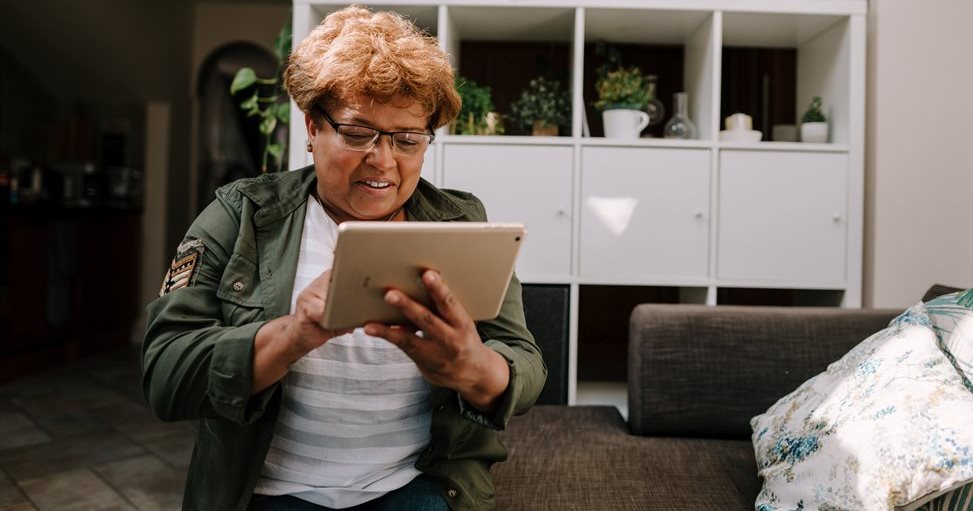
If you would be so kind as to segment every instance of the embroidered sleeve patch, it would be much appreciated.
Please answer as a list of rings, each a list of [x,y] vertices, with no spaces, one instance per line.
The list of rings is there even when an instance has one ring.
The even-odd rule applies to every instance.
[[[196,239],[185,242],[179,245],[176,256],[173,260],[163,280],[159,295],[160,297],[171,292],[181,288],[188,287],[194,284],[205,248],[201,240]]]

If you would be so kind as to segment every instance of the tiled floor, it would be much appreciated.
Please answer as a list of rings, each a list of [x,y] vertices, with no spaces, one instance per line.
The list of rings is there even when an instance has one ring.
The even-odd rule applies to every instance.
[[[138,354],[133,346],[90,357],[63,367],[0,385],[0,511],[179,510],[184,479],[193,444],[191,423],[162,423],[155,418],[143,403],[140,391]]]

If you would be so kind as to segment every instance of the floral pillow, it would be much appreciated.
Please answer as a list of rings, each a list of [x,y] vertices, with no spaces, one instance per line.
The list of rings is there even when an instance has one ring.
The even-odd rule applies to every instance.
[[[770,407],[767,412],[751,419],[757,465],[764,484],[756,502],[756,511],[839,510],[889,511],[899,506],[920,502],[973,481],[973,392],[968,390],[959,372],[939,347],[926,307],[921,302],[892,321],[889,327],[865,340],[836,362]]]
[[[964,375],[968,388],[973,392],[973,333],[973,289],[953,293],[934,298],[925,304],[933,327],[939,339],[941,348]]]

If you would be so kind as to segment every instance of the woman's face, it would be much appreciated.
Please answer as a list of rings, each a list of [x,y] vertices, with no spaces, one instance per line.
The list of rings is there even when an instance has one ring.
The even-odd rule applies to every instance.
[[[424,158],[423,152],[408,157],[393,151],[390,137],[381,135],[375,146],[366,151],[348,149],[326,121],[322,120],[319,126],[315,125],[310,115],[305,114],[305,122],[308,130],[318,182],[317,190],[321,198],[338,210],[340,220],[384,220],[401,207],[413,193],[418,183]],[[361,125],[388,132],[399,131],[427,132],[428,117],[418,103],[400,100],[384,103],[366,100],[339,103],[325,112],[335,123]]]

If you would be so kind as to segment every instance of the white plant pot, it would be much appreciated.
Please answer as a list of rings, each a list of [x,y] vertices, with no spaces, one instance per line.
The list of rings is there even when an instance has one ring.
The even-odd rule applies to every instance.
[[[801,141],[807,143],[828,143],[828,124],[825,122],[807,122],[801,124]]]
[[[629,109],[611,109],[602,111],[603,118],[605,137],[616,139],[638,139],[642,130],[648,126],[649,122],[649,115],[645,112],[639,110]]]

